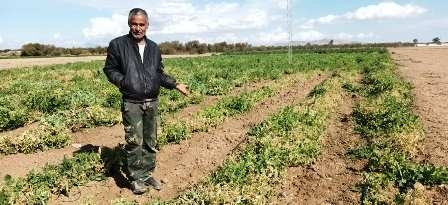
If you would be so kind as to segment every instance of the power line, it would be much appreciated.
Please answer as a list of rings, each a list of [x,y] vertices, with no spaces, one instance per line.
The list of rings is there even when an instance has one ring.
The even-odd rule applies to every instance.
[[[286,0],[287,2],[287,27],[289,35],[288,44],[288,48],[289,64],[292,64],[292,0]]]

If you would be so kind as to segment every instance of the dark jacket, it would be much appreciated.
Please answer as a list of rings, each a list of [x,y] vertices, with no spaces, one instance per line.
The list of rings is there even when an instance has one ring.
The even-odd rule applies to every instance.
[[[159,94],[159,90],[160,86],[170,89],[176,88],[176,80],[164,73],[160,49],[157,44],[145,37],[146,39],[146,44],[144,54],[144,63],[142,63],[137,44],[133,40],[131,34],[128,34],[114,39],[110,43],[107,50],[107,56],[104,69],[103,70],[109,81],[118,87],[123,95],[123,99],[136,100],[138,101],[150,98],[157,98]]]

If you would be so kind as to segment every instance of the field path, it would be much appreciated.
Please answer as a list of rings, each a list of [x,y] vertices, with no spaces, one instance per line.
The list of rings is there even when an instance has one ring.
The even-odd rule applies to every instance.
[[[83,56],[81,57],[63,57],[41,58],[20,58],[4,59],[0,59],[0,70],[8,69],[25,67],[40,66],[47,65],[62,64],[78,62],[87,62],[97,60],[105,60],[106,56]]]
[[[78,62],[87,62],[97,60],[105,60],[107,56],[79,56],[77,57],[53,57],[45,58],[47,57],[41,58],[18,58],[4,59],[0,59],[0,70],[8,69],[25,67],[40,66],[47,65],[62,64]],[[188,57],[192,57],[211,56],[211,53],[205,53],[207,54],[185,55],[163,55],[163,58],[167,58]]]
[[[392,57],[399,65],[400,74],[411,82],[414,86],[413,93],[415,97],[415,109],[423,121],[426,137],[423,143],[420,158],[433,164],[439,165],[448,166],[448,57],[448,48],[394,48],[390,50]]]
[[[323,145],[322,152],[315,162],[308,166],[291,167],[287,169],[286,175],[278,189],[277,197],[272,204],[307,204],[311,205],[334,204],[341,205],[348,204],[360,204],[360,194],[354,190],[356,186],[362,179],[362,170],[365,164],[358,160],[352,160],[346,154],[347,151],[360,145],[360,138],[353,130],[353,123],[349,120],[353,109],[353,99],[349,96],[344,96],[344,100],[338,112],[331,118],[327,128],[326,134],[323,138]]]
[[[308,80],[297,79],[292,83],[288,83],[289,86],[282,89],[280,93],[268,99],[255,107],[249,112],[240,117],[227,119],[222,124],[208,132],[194,133],[191,139],[183,141],[179,144],[165,146],[158,154],[157,166],[154,176],[163,181],[163,189],[159,192],[151,190],[146,194],[142,196],[134,196],[128,188],[119,179],[109,178],[104,182],[92,182],[78,189],[74,189],[70,198],[60,197],[54,197],[50,203],[53,204],[79,204],[88,201],[98,202],[100,204],[109,204],[111,200],[124,197],[130,200],[135,200],[140,203],[150,200],[159,199],[165,200],[175,197],[186,189],[197,183],[224,162],[224,161],[239,145],[245,141],[245,134],[252,125],[260,122],[270,114],[287,105],[303,100],[313,87],[323,81],[327,77],[319,75],[317,75]]]

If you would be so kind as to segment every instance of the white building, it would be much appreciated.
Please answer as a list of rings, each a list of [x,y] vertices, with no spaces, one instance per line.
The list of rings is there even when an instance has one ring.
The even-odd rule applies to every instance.
[[[432,43],[418,43],[414,46],[419,47],[437,47],[448,46],[448,42],[445,42],[440,44]]]

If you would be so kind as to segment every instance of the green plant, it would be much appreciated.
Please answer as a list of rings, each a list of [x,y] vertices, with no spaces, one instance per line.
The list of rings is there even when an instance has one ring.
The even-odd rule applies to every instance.
[[[39,172],[31,172],[24,178],[13,179],[12,177],[6,177],[4,184],[0,185],[0,200],[8,204],[46,204],[52,194],[69,194],[72,187],[82,185],[92,180],[100,180],[104,179],[104,174],[99,155],[94,153],[82,153],[76,155],[72,158],[68,159],[64,159],[60,165],[47,165]]]

